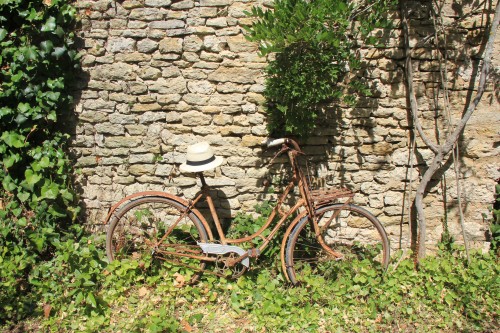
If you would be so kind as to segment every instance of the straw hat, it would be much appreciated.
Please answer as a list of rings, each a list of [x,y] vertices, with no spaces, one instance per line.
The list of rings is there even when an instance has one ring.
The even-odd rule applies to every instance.
[[[215,156],[210,146],[207,142],[201,142],[188,146],[186,155],[187,161],[180,166],[180,171],[185,172],[200,172],[216,168],[218,166],[223,162],[223,158],[219,156]]]

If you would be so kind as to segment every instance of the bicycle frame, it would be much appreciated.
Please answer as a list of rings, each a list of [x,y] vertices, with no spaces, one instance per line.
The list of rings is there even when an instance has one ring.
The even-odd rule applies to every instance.
[[[292,164],[293,171],[293,175],[292,179],[286,187],[283,193],[279,198],[277,204],[273,209],[269,217],[261,228],[254,233],[245,237],[233,239],[226,237],[219,219],[216,208],[210,195],[210,186],[206,183],[203,173],[197,173],[202,183],[201,193],[190,204],[190,209],[201,215],[194,207],[203,197],[207,203],[217,231],[221,244],[238,244],[250,241],[260,236],[263,241],[258,247],[227,262],[230,267],[240,262],[249,257],[256,258],[262,253],[289,217],[303,207],[307,209],[300,213],[289,226],[286,234],[290,232],[295,224],[304,216],[309,212],[309,216],[314,216],[311,202],[309,201],[308,188],[305,182],[305,178],[297,164],[296,156],[300,151],[294,149],[288,151],[288,156]],[[298,186],[300,193],[300,197],[293,206],[286,211],[282,210],[283,204],[290,191]],[[262,236],[263,232],[269,228],[278,214],[280,219],[272,229],[267,237]],[[163,242],[160,239],[159,243]]]
[[[231,267],[248,258],[257,258],[266,248],[289,217],[297,213],[295,217],[286,230],[282,241],[280,255],[284,274],[288,280],[284,257],[286,241],[295,226],[305,217],[309,215],[309,221],[314,231],[319,244],[334,257],[338,258],[342,255],[335,252],[326,245],[320,234],[321,228],[326,228],[337,215],[332,216],[326,226],[318,227],[314,210],[323,204],[340,197],[352,197],[353,193],[344,191],[330,192],[320,192],[313,194],[307,183],[306,178],[298,164],[297,156],[302,153],[297,143],[289,138],[285,140],[281,149],[276,156],[286,151],[292,167],[292,178],[281,195],[267,220],[261,228],[251,235],[236,239],[227,238],[223,230],[210,192],[211,188],[206,182],[203,173],[197,174],[201,181],[201,190],[194,200],[188,201],[164,192],[140,192],[126,197],[111,208],[105,221],[107,222],[119,207],[126,202],[144,196],[156,196],[168,198],[177,201],[186,207],[179,218],[170,227],[160,240],[150,246],[159,254],[167,254],[171,256],[185,257],[214,262],[219,260],[214,256],[201,255],[187,249],[180,248],[174,251],[161,251],[161,245],[178,223],[188,214],[193,213],[201,222],[207,233],[209,242],[215,242],[215,238],[211,229],[210,225],[200,212],[195,206],[203,199],[207,202],[217,233],[219,242],[223,245],[244,243],[260,237],[263,242],[257,247],[249,250],[233,258],[227,258],[225,264]],[[294,205],[285,211],[282,210],[285,200],[296,186],[301,194]],[[272,228],[268,236],[264,237],[262,233],[270,228],[277,215],[280,219]],[[320,203],[315,207],[314,202]]]

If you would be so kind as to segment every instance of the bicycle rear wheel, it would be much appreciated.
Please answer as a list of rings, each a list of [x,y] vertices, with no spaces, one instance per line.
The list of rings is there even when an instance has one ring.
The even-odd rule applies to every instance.
[[[375,216],[364,209],[355,205],[342,203],[324,206],[314,210],[320,231],[321,238],[317,237],[308,216],[301,219],[292,231],[287,241],[285,252],[285,260],[288,276],[294,285],[304,280],[305,275],[312,274],[319,274],[323,276],[335,276],[338,271],[338,261],[368,261],[375,267],[385,270],[389,262],[390,252],[389,241],[382,225]],[[319,244],[321,239],[324,245]]]
[[[197,216],[191,211],[187,212],[187,207],[182,203],[173,199],[156,196],[145,196],[131,201],[114,213],[111,218],[106,240],[106,250],[109,261],[118,260],[136,260],[146,268],[152,270],[161,266],[164,261],[171,262],[180,266],[186,266],[195,271],[204,270],[205,262],[199,258],[204,255],[196,242],[207,242],[208,238],[206,230]]]

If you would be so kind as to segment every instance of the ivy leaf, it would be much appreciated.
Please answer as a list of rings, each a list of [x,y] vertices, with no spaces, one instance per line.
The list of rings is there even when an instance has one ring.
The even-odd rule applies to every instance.
[[[3,28],[0,28],[0,41],[2,41],[7,35],[7,30]]]
[[[22,135],[18,134],[14,132],[10,132],[6,131],[8,132],[4,132],[0,138],[0,139],[4,141],[8,146],[16,148],[21,148],[25,146],[25,142],[24,141],[26,138]]]
[[[47,53],[51,52],[53,49],[53,45],[52,41],[48,40],[47,40],[40,43],[40,46],[43,51]]]
[[[3,159],[3,163],[5,168],[8,169],[14,165],[14,164],[20,160],[20,158],[19,154],[10,154],[9,156],[5,156]]]
[[[52,53],[52,55],[56,57],[58,59],[64,55],[64,54],[67,50],[65,46],[61,47],[56,47]]]
[[[29,191],[33,191],[34,187],[42,178],[42,176],[38,174],[33,172],[30,168],[25,171],[25,180],[20,184]]]
[[[25,50],[24,54],[27,59],[32,60],[36,60],[38,53],[35,47],[29,47]]]
[[[17,195],[17,196],[21,202],[24,202],[28,200],[30,196],[30,193],[28,192],[19,192]],[[19,225],[19,222],[18,223]]]
[[[94,308],[97,307],[97,303],[94,296],[92,292],[89,292],[86,299],[88,303],[90,303]]]
[[[41,31],[44,32],[50,32],[55,30],[56,28],[56,19],[52,16],[47,19],[47,20],[42,26]]]
[[[41,191],[41,198],[48,199],[56,199],[58,195],[59,191],[59,188],[57,184],[52,182],[46,182],[42,188]]]

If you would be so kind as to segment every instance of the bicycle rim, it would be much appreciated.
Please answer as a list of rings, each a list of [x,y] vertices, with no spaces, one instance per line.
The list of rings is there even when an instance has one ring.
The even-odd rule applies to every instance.
[[[353,265],[359,264],[368,265],[383,272],[388,265],[390,254],[389,240],[383,227],[377,218],[363,208],[350,204],[333,204],[318,208],[315,212],[321,233],[321,238],[317,239],[309,217],[304,217],[293,230],[288,239],[285,254],[287,273],[292,283],[296,284],[305,279],[307,275],[318,274],[327,278],[336,278],[342,265],[346,262]],[[319,240],[323,240],[324,246],[320,244]]]
[[[204,269],[206,263],[198,258],[192,258],[192,256],[204,256],[197,242],[206,242],[208,238],[207,233],[201,222],[193,212],[183,213],[188,209],[181,203],[169,198],[148,196],[136,199],[128,203],[114,214],[111,219],[107,235],[106,244],[107,255],[110,262],[114,260],[137,260],[141,266],[150,271],[156,271],[166,262],[177,265],[179,270],[186,268],[190,271],[200,271]]]

